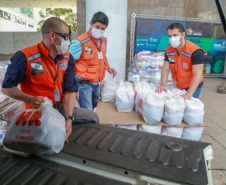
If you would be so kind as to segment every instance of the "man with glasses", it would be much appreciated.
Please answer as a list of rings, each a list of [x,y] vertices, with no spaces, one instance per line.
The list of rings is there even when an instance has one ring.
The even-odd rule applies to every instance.
[[[2,92],[7,95],[15,99],[20,100],[25,102],[26,108],[38,109],[46,96],[52,101],[54,106],[65,118],[66,136],[65,141],[68,142],[68,138],[72,131],[72,123],[75,122],[94,122],[98,123],[99,121],[98,117],[95,112],[85,109],[79,108],[75,108],[75,101],[77,94],[78,88],[77,88],[74,76],[75,70],[75,66],[74,59],[67,50],[68,50],[70,43],[69,26],[59,18],[53,17],[45,21],[42,28],[42,34],[43,38],[41,42],[35,45],[23,49],[15,53],[11,60],[11,65],[9,65],[2,86]],[[21,90],[16,87],[20,84]]]
[[[93,16],[90,22],[90,28],[88,32],[84,33],[73,40],[69,49],[69,51],[75,59],[75,76],[77,85],[79,89],[79,98],[78,100],[80,107],[92,110],[96,107],[100,95],[99,84],[104,78],[106,69],[111,74],[115,77],[117,73],[114,68],[110,68],[108,61],[106,57],[107,43],[107,37],[102,37],[108,25],[108,17],[102,12],[96,12]]]

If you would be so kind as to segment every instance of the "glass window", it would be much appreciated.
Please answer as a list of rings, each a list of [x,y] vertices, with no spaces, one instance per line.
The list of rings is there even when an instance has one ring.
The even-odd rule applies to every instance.
[[[0,10],[0,17],[4,18],[3,17],[3,12],[4,11]]]
[[[15,15],[11,15],[11,21],[16,22],[16,16]]]
[[[23,19],[22,22],[23,25],[26,25],[26,20]]]
[[[18,17],[16,18],[17,22],[16,20],[17,23],[22,24],[22,19]]]
[[[34,27],[34,24],[32,23],[28,23],[28,26],[32,28]]]
[[[4,18],[10,20],[10,14],[8,12],[4,12]]]

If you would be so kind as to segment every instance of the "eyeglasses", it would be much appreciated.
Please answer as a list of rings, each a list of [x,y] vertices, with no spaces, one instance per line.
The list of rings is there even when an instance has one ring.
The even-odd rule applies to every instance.
[[[69,38],[70,40],[70,34],[66,33],[61,33],[53,31],[49,31],[45,32],[45,34],[49,34],[50,32],[54,32],[55,34],[60,35],[63,39],[67,41]]]

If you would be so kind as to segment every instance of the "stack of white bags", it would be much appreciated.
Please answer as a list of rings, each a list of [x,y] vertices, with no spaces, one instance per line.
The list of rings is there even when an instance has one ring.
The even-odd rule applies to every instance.
[[[163,91],[162,93],[155,93],[156,87],[145,82],[140,82],[133,85],[127,82],[121,83],[120,82],[119,86],[115,83],[109,82],[105,82],[101,87],[101,93],[102,91],[101,100],[103,102],[113,102],[115,96],[115,100],[116,107],[118,112],[132,112],[135,104],[135,110],[141,114],[144,120],[148,125],[138,125],[137,130],[142,131],[158,134],[166,135],[175,137],[188,139],[193,140],[200,140],[204,127],[196,127],[199,125],[203,124],[204,112],[204,105],[199,99],[193,98],[184,102],[184,99],[179,95],[186,94],[186,90],[181,90],[172,84],[168,84],[167,88],[167,92]],[[169,126],[165,126],[153,125],[161,121],[162,120]],[[174,127],[181,124],[183,121],[189,125],[189,127]],[[130,126],[117,126],[120,127],[136,130],[136,128],[136,126],[128,127]]]

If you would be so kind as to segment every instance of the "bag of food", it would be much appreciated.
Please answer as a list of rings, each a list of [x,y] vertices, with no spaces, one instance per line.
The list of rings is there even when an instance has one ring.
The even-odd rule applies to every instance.
[[[102,83],[101,81],[100,90],[100,98],[102,102],[115,102],[115,100],[116,92],[118,88],[118,84],[117,84],[113,82],[103,81]]]
[[[16,102],[16,100],[12,98],[11,98],[4,94],[0,91],[0,107],[2,107],[6,105],[11,103]]]
[[[152,133],[156,134],[160,134],[161,132],[162,126],[158,125],[138,125],[138,130],[141,131]]]
[[[186,100],[184,115],[183,119],[187,124],[192,126],[196,125],[200,125],[203,124],[204,114],[204,105],[199,99],[195,98],[191,98],[191,100]]]
[[[164,108],[164,100],[163,100],[160,98],[153,95],[147,95],[144,99],[142,103],[142,116],[146,123],[148,123],[152,124],[160,122],[162,120]]]
[[[141,115],[142,113],[142,104],[145,97],[149,95],[154,94],[154,93],[155,92],[150,89],[143,89],[142,91],[138,91],[135,99],[135,109],[138,113],[139,111]]]
[[[0,145],[2,145],[6,130],[8,126],[6,125],[8,125],[6,121],[0,121]]]
[[[130,82],[125,82],[120,84],[118,89],[116,93],[116,102],[115,100],[116,107],[118,112],[132,112],[134,108],[134,95],[135,95],[132,84],[128,83]]]
[[[66,133],[65,126],[65,120],[63,116],[57,110],[52,107],[52,102],[45,96],[45,100],[38,109],[28,109],[16,115],[6,132],[5,137],[3,143],[5,149],[17,153],[21,153],[21,152],[29,154],[48,154],[59,153],[62,149],[64,145]]]
[[[204,128],[205,127],[185,127],[183,131],[182,138],[192,140],[199,141],[201,138]]]
[[[25,106],[24,102],[16,100],[18,101],[14,102],[13,102],[6,105],[2,107],[0,107],[0,113],[3,117],[3,121],[4,120],[8,122],[12,122],[12,121],[17,113],[19,113],[23,111],[24,109],[25,111]]]
[[[182,118],[183,120],[185,106],[184,101],[184,99],[179,96],[174,96],[174,97],[166,99],[165,102],[165,110],[163,116],[163,121],[168,125],[180,125],[182,122]]]
[[[181,138],[183,131],[183,127],[176,127],[162,126],[161,134],[164,135],[174,137]]]
[[[168,99],[174,96],[173,95],[173,94],[168,88],[167,91],[168,92],[162,91],[162,93],[159,93],[155,92],[155,96],[164,100]]]

